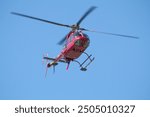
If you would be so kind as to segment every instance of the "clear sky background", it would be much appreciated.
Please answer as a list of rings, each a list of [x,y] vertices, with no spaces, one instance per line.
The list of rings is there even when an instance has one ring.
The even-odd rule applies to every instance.
[[[0,3],[0,99],[120,99],[150,99],[150,0],[71,0],[1,0]],[[89,66],[87,71],[85,72],[80,71],[78,64],[74,63],[70,64],[70,69],[66,72],[66,65],[61,63],[56,68],[56,73],[52,74],[52,69],[48,70],[47,76],[45,79],[45,65],[42,64],[42,55],[48,53],[50,57],[55,57],[61,51],[62,46],[57,45],[57,42],[65,36],[70,30],[70,29],[49,24],[9,14],[13,11],[49,20],[66,24],[75,24],[90,6],[97,6],[98,8],[93,12],[82,22],[81,27],[88,28],[88,29],[116,33],[131,35],[141,37],[137,40],[128,38],[86,32],[89,36],[91,41],[90,45],[86,52],[93,55],[95,58],[94,62]],[[85,60],[84,54],[78,59],[81,61]]]

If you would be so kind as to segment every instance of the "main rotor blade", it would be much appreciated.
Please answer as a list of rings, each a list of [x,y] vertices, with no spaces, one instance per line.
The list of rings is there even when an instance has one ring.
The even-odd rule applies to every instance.
[[[98,31],[90,30],[83,28],[79,28],[80,30],[92,32],[104,34],[109,35],[119,36],[124,37],[130,38],[139,39],[139,37],[128,35],[119,34],[107,32],[102,32]]]
[[[67,35],[63,37],[57,44],[59,45],[63,45],[66,39]]]
[[[20,16],[33,19],[36,20],[37,20],[48,23],[61,26],[72,28],[70,27],[72,26],[68,25],[63,24],[50,21],[43,19],[37,18],[35,17],[22,14],[21,13],[11,12],[11,14]]]
[[[91,6],[93,7],[90,7],[80,19],[77,23],[76,25],[79,26],[82,21],[95,9],[97,8],[95,6]]]

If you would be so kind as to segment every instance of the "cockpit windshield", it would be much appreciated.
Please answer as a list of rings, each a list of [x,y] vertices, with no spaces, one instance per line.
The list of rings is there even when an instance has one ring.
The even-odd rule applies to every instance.
[[[77,36],[82,36],[88,39],[89,39],[88,35],[85,34],[81,32],[77,31],[72,35]]]
[[[80,32],[76,31],[74,34],[74,36],[82,36]]]
[[[82,33],[84,37],[86,37],[88,40],[89,38],[90,37],[86,34]]]

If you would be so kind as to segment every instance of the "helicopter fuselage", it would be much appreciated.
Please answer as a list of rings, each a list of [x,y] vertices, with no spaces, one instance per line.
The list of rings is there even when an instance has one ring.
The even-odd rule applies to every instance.
[[[54,69],[58,62],[66,63],[68,64],[66,69],[68,69],[71,60],[72,61],[77,62],[79,64],[80,70],[85,71],[87,70],[87,68],[94,59],[94,58],[95,57],[91,58],[92,55],[89,55],[85,52],[84,52],[88,46],[89,46],[90,42],[88,35],[87,35],[81,31],[84,31],[95,32],[103,34],[111,35],[123,37],[133,38],[138,39],[138,37],[127,35],[118,34],[106,32],[91,30],[84,28],[80,27],[81,22],[94,10],[97,8],[95,6],[91,6],[82,16],[77,22],[76,24],[70,25],[59,23],[43,19],[27,15],[20,13],[15,12],[11,12],[12,14],[36,20],[47,23],[52,24],[59,26],[70,28],[71,28],[71,30],[66,37],[61,39],[58,44],[61,45],[65,42],[65,45],[61,52],[56,58],[51,58],[46,56],[42,59],[53,61],[49,63],[47,63],[47,68],[53,66]],[[86,54],[87,58],[81,63],[76,60],[82,53]],[[86,61],[90,60],[88,61],[91,61],[86,64]]]
[[[73,60],[78,58],[86,49],[89,45],[90,43],[89,37],[85,34],[81,32],[77,31],[73,32],[71,31],[66,38],[66,41],[64,49],[63,48],[62,52],[64,56],[64,59],[69,60]]]
[[[61,62],[70,63],[70,61],[77,61],[74,59],[78,59],[76,58],[80,57],[81,54],[84,53],[84,52],[87,48],[89,46],[90,42],[88,35],[85,35],[87,34],[80,32],[82,31],[70,31],[66,37],[66,41],[64,47],[61,52],[55,59],[51,58],[45,58],[48,59],[54,60],[52,62],[47,64],[47,66],[48,68],[52,66],[56,66],[54,65],[58,62]],[[87,60],[88,59],[92,56],[86,55],[88,56]],[[92,60],[91,58],[91,63],[94,59]],[[79,64],[81,65],[80,62]],[[67,68],[68,70],[68,67]]]

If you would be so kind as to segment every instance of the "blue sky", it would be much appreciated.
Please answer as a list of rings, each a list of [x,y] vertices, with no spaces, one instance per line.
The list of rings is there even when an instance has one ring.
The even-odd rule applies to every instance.
[[[73,1],[67,0],[60,1],[60,0],[18,0],[0,0],[0,6],[0,51],[1,55],[0,60],[0,99],[62,99],[64,100],[69,99],[88,99],[93,100],[98,99],[119,99],[150,99],[150,31],[150,1],[146,0],[94,0],[77,0]],[[95,58],[94,62],[89,66],[87,72],[81,72],[77,64],[71,63],[69,71],[66,71],[66,65],[60,63],[56,68],[56,73],[52,74],[52,69],[48,70],[47,76],[45,79],[45,67],[42,63],[43,54],[48,53],[50,57],[55,57],[61,51],[62,47],[57,45],[57,42],[70,31],[70,29],[49,24],[29,19],[16,16],[9,14],[13,11],[22,13],[49,20],[66,24],[75,24],[83,14],[90,6],[97,6],[98,8],[93,12],[82,22],[81,27],[101,31],[131,35],[141,37],[137,40],[133,39],[86,32],[89,36],[91,41],[90,45],[86,52],[93,55]],[[84,55],[79,58],[80,62],[85,59]]]

